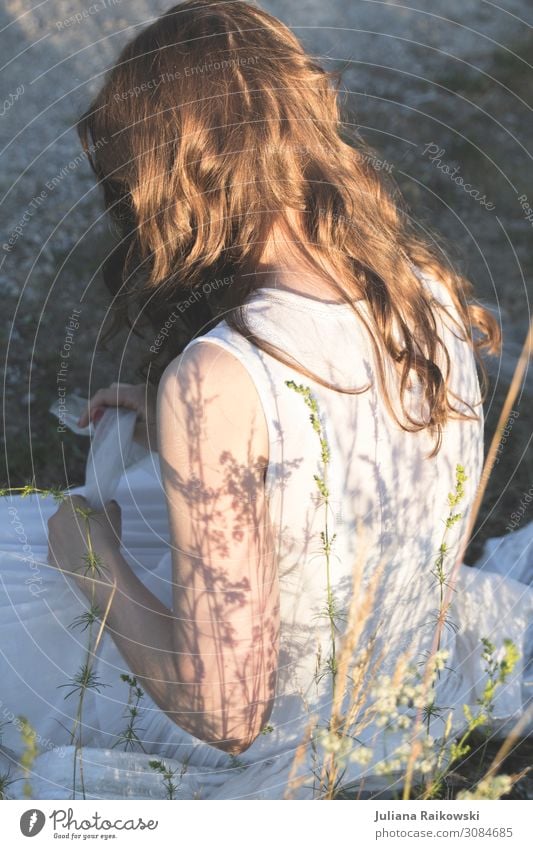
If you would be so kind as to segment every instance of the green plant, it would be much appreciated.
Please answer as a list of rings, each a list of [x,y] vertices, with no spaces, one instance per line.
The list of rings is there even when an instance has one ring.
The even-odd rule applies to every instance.
[[[325,666],[332,676],[333,698],[330,720],[324,728],[312,719],[305,743],[297,750],[289,783],[293,787],[297,786],[297,767],[305,757],[305,744],[311,747],[316,796],[333,800],[340,792],[348,761],[366,765],[373,759],[373,751],[359,742],[358,732],[371,722],[384,729],[383,734],[395,732],[400,740],[391,754],[373,766],[374,774],[393,777],[403,786],[402,799],[437,797],[455,765],[469,753],[472,734],[490,721],[497,687],[504,683],[518,659],[518,652],[512,641],[506,640],[504,658],[499,662],[494,659],[495,648],[486,637],[482,639],[488,679],[476,713],[464,704],[466,728],[458,739],[452,738],[452,711],[448,714],[442,737],[434,738],[430,733],[431,719],[444,713],[446,709],[436,704],[435,687],[448,658],[448,652],[441,648],[440,631],[446,627],[456,628],[449,620],[450,602],[445,599],[445,587],[452,589],[446,563],[450,551],[449,532],[464,516],[457,509],[465,494],[466,472],[461,464],[456,465],[454,490],[448,494],[448,514],[444,522],[444,533],[431,574],[437,579],[439,606],[433,621],[435,629],[435,648],[424,661],[423,671],[402,655],[392,675],[378,675],[379,665],[368,646],[362,648],[358,644],[359,635],[372,610],[373,585],[361,594],[361,564],[354,574],[353,598],[358,599],[359,607],[355,616],[353,602],[348,619],[347,635],[338,654],[336,643],[337,609],[332,588],[331,553],[335,535],[330,535],[328,520],[330,501],[328,482],[329,450],[316,401],[309,387],[286,380],[286,385],[301,396],[310,411],[310,422],[319,439],[323,472],[313,477],[324,506],[324,529],[319,533],[326,566],[326,614],[329,622],[332,648]],[[499,782],[480,779],[477,792],[488,794],[509,786],[510,778],[500,776]],[[363,679],[371,694],[371,705],[363,709],[364,700],[361,694]],[[373,687],[369,687],[368,672],[372,658],[374,671]],[[317,652],[317,675],[323,676],[322,658]],[[419,729],[419,716],[425,728]]]
[[[139,736],[141,729],[138,725],[140,712],[139,707],[141,701],[144,696],[144,692],[138,684],[136,677],[125,674],[121,674],[120,679],[129,685],[128,700],[126,710],[126,717],[128,721],[126,728],[120,733],[118,738],[111,748],[121,745],[124,745],[124,750],[133,749],[136,744],[141,750],[145,752],[143,744]]]
[[[330,450],[320,418],[317,401],[312,394],[310,388],[291,380],[286,380],[286,386],[302,396],[305,404],[310,411],[309,418],[313,429],[318,437],[323,471],[321,475],[315,474],[314,479],[316,487],[323,501],[324,515],[324,527],[320,533],[321,547],[325,562],[326,580],[326,607],[323,615],[329,620],[331,648],[323,668],[319,659],[317,681],[329,671],[331,675],[333,691],[335,687],[337,672],[336,643],[337,620],[341,614],[337,608],[337,602],[332,589],[331,572],[331,554],[336,537],[336,533],[330,534],[329,524],[330,502],[330,492],[328,484],[328,473],[330,458]]]
[[[185,761],[180,768],[172,770],[163,761],[155,759],[149,761],[149,765],[152,770],[162,775],[166,798],[170,800],[175,799],[180,787],[182,779],[186,772],[188,764]],[[177,774],[179,779],[177,783],[174,780]]]
[[[73,764],[73,782],[72,793],[74,799],[76,792],[76,766],[79,761],[79,768],[82,797],[86,799],[83,766],[83,712],[86,695],[90,689],[100,693],[103,688],[110,685],[102,681],[94,669],[97,648],[100,641],[107,613],[103,616],[95,602],[95,579],[102,579],[105,574],[105,565],[94,550],[90,532],[90,519],[95,511],[90,508],[75,507],[75,511],[84,521],[87,546],[87,551],[83,558],[82,574],[91,579],[91,593],[88,610],[72,622],[70,627],[78,627],[87,632],[87,641],[84,660],[70,682],[59,686],[71,689],[65,696],[65,700],[77,694],[78,700],[74,722],[71,732],[71,740],[75,745],[75,752]],[[97,621],[102,620],[98,633],[95,638],[94,632]]]
[[[76,695],[78,699],[73,726],[70,735],[71,741],[75,746],[75,754],[73,762],[72,799],[76,793],[76,771],[78,762],[82,795],[85,799],[85,790],[83,772],[83,740],[82,736],[84,703],[86,695],[89,690],[100,692],[103,687],[110,686],[100,679],[94,668],[94,662],[113,596],[111,595],[107,609],[102,615],[95,602],[95,580],[101,580],[105,575],[105,565],[94,550],[90,532],[90,519],[94,512],[91,508],[75,507],[75,511],[84,521],[87,547],[87,551],[83,558],[82,575],[91,579],[91,595],[89,601],[89,608],[71,622],[68,628],[78,628],[83,631],[87,631],[87,640],[84,658],[79,668],[73,675],[70,681],[58,686],[69,690],[63,698],[67,699]],[[68,497],[68,490],[62,491],[55,488],[38,488],[33,481],[23,486],[0,490],[0,496],[15,494],[25,497],[32,495],[38,495],[42,497],[51,497],[57,502],[61,502]],[[98,634],[94,635],[95,627],[100,619]]]
[[[464,484],[468,480],[463,465],[456,464],[456,479],[454,491],[448,494],[449,513],[445,520],[445,527],[438,554],[431,574],[437,579],[439,590],[439,607],[435,622],[437,629],[437,645],[436,650],[440,651],[441,641],[441,628],[446,627],[455,627],[448,619],[449,604],[445,604],[444,590],[445,586],[450,586],[448,582],[450,574],[445,569],[446,556],[449,552],[448,537],[449,531],[463,518],[463,514],[455,509],[463,498],[465,493]]]
[[[23,790],[25,798],[32,799],[32,792],[29,780],[29,775],[35,759],[38,754],[37,736],[35,730],[27,719],[20,715],[18,718],[24,748],[20,763],[24,771],[25,778]]]

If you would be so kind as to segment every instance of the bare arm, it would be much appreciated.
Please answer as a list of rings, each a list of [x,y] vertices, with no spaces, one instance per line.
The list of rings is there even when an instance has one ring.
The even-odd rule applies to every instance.
[[[173,544],[174,610],[176,617],[173,631],[179,680],[189,683],[187,705],[191,710],[200,711],[212,737],[220,741],[235,741],[236,749],[248,747],[270,716],[275,689],[279,633],[279,591],[264,484],[268,447],[266,424],[256,391],[242,365],[231,354],[205,341],[189,349],[184,359],[175,360],[163,375],[158,394],[159,449]]]
[[[123,657],[156,703],[178,724],[193,735],[229,752],[241,752],[253,742],[270,716],[276,685],[279,631],[279,592],[264,485],[264,471],[269,453],[266,426],[257,393],[243,366],[230,354],[209,343],[200,343],[168,367],[161,380],[157,401],[160,462],[168,508],[172,547],[173,581],[173,611],[166,608],[137,578],[118,550],[108,556],[111,573],[118,581],[107,625]],[[97,587],[97,602],[103,610],[110,591]]]

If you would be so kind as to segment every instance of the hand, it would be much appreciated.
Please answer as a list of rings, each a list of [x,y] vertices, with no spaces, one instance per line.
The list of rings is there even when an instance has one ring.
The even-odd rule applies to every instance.
[[[86,499],[79,495],[67,496],[56,512],[48,521],[48,563],[60,570],[80,579],[79,583],[84,592],[89,593],[91,589],[91,582],[85,576],[108,582],[113,578],[112,572],[113,556],[120,550],[121,530],[121,512],[118,503],[112,500],[105,505],[105,510],[100,512],[91,510]]]
[[[77,422],[80,427],[86,427],[91,420],[95,425],[102,416],[106,407],[123,407],[135,411],[137,415],[137,421],[134,433],[134,440],[151,450],[157,451],[156,406],[157,390],[149,384],[112,383],[109,387],[98,390],[88,403],[88,407]]]

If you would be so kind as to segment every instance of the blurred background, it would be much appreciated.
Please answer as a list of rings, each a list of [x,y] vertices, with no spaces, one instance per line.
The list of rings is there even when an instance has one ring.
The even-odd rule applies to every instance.
[[[529,321],[533,271],[532,67],[533,63],[533,5],[530,0],[411,0],[404,2],[373,0],[267,0],[259,5],[283,20],[326,67],[343,71],[344,113],[379,154],[374,167],[384,168],[398,183],[414,217],[443,234],[456,262],[475,284],[478,299],[494,308],[503,324],[504,355],[490,363],[492,379],[485,410],[487,442],[491,437]],[[154,0],[96,0],[92,2],[4,0],[0,9],[0,51],[3,81],[0,108],[0,270],[2,359],[4,368],[2,485],[15,486],[34,480],[41,487],[82,483],[88,443],[85,438],[57,432],[57,421],[48,411],[61,386],[84,397],[114,380],[138,382],[139,340],[125,336],[107,351],[97,346],[109,299],[97,270],[110,242],[109,226],[102,214],[101,199],[72,127],[124,42],[170,4]],[[529,371],[500,451],[467,561],[474,559],[486,538],[503,534],[533,483],[533,460],[530,449],[533,379]],[[531,497],[520,523],[530,519]]]

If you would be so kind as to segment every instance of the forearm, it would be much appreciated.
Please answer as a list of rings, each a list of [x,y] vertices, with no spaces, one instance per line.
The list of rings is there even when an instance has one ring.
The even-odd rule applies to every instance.
[[[178,725],[196,737],[224,750],[242,752],[242,740],[232,733],[218,696],[219,684],[208,685],[183,673],[190,658],[190,649],[184,648],[190,641],[180,637],[183,623],[139,580],[122,554],[117,551],[103,557],[108,568],[108,579],[117,584],[114,593],[108,584],[94,583],[94,601],[102,617],[108,609],[105,621],[106,627],[131,671],[159,707]],[[92,595],[87,579],[77,578],[85,594]],[[260,731],[258,726],[253,736]]]
[[[173,564],[174,597],[171,611],[136,576],[116,543],[122,535],[119,505],[111,500],[104,511],[91,510],[87,501],[78,494],[64,499],[58,510],[49,520],[49,544],[48,563],[71,576],[89,600],[92,614],[101,619],[129,668],[159,707],[177,724],[196,737],[214,746],[230,751],[240,751],[250,745],[260,731],[268,697],[262,698],[265,677],[262,671],[263,629],[253,614],[252,598],[257,594],[255,585],[237,584],[248,598],[229,599],[225,584],[216,594],[202,581],[197,586],[197,578],[205,574],[205,565],[193,557],[196,568],[189,574],[184,573],[185,555]],[[218,605],[229,601],[231,610],[218,609]],[[237,639],[243,628],[243,639]]]
[[[105,556],[107,580],[117,583],[105,621],[106,627],[131,671],[160,708],[170,715],[174,721],[191,732],[191,718],[186,715],[189,699],[190,685],[178,682],[178,664],[173,641],[173,612],[162,603],[138,578],[120,552],[116,551]],[[108,584],[94,582],[94,601],[103,618],[113,591]],[[87,596],[91,598],[92,588],[88,580],[77,576],[77,582]],[[198,717],[194,728],[197,732]]]

